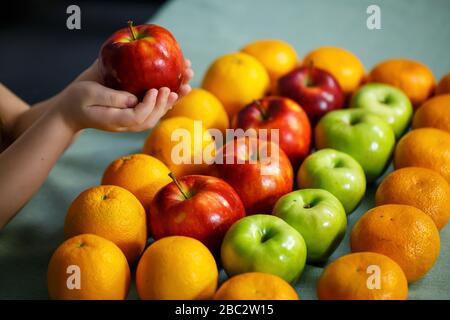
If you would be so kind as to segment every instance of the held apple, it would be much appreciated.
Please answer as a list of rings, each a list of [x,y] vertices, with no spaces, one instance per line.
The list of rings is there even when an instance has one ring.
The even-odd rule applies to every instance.
[[[298,168],[302,160],[309,154],[311,141],[311,127],[307,116],[300,106],[292,100],[282,97],[267,97],[254,101],[239,111],[233,120],[232,127],[246,130],[250,128],[259,129],[268,129],[268,136],[270,140],[270,129],[279,129],[279,144],[282,150],[285,152],[294,168]]]
[[[182,82],[182,76],[184,68],[184,60],[182,52],[176,40],[170,32],[164,28],[154,24],[134,26],[129,21],[129,26],[118,31],[108,38],[101,48],[99,56],[99,70],[104,82],[106,86],[120,90],[124,90],[134,94],[141,99],[149,89],[154,88],[168,87],[172,91],[177,91]]]
[[[326,113],[330,111],[342,108],[344,103],[344,95],[339,84],[332,74],[325,70],[311,66],[298,67],[279,79],[278,84],[279,93],[283,96],[289,97],[295,101],[304,109],[313,125]]]
[[[407,128],[411,120],[413,110],[412,105],[408,97],[401,90],[389,85],[378,83],[369,83],[360,88],[351,99],[350,108],[359,108],[373,113],[379,116],[389,124],[393,130],[397,139],[400,138]]]
[[[273,274],[279,276],[288,282],[293,282],[300,276],[304,268],[306,259],[306,245],[302,236],[292,227],[280,218],[270,215],[252,215],[244,218],[235,223],[227,232],[223,241],[221,249],[221,257],[224,268],[228,276],[249,272],[261,272]]]
[[[149,215],[150,230],[155,240],[165,237],[174,235],[189,236],[202,242],[217,256],[220,252],[220,246],[225,233],[234,222],[245,216],[244,206],[235,191],[224,181],[215,177],[196,175],[184,176],[177,180],[171,173],[174,182],[168,184],[157,193],[150,206]]]
[[[320,189],[303,189],[289,193],[278,200],[273,210],[273,214],[281,218],[301,234],[305,241],[307,249],[307,263],[320,263],[325,262],[341,242],[345,234],[347,224],[347,220],[344,208],[337,198],[327,191]]]
[[[297,174],[297,186],[302,189],[311,188],[315,188],[327,190],[335,196],[343,205],[346,213],[349,214],[355,210],[365,193],[366,187],[366,181],[364,171],[357,161],[347,154],[333,149],[326,148],[318,151],[308,156],[302,164]]]
[[[390,160],[394,148],[395,140],[394,134],[390,126],[378,116],[360,109],[335,110],[327,114],[320,120],[315,128],[315,141],[317,149],[332,148],[347,153],[359,162],[365,173],[367,183],[372,182],[384,172]]]
[[[273,206],[281,196],[291,191],[293,187],[293,170],[288,158],[283,151],[274,143],[250,137],[242,137],[229,142],[218,151],[216,155],[216,161],[210,168],[210,174],[224,180],[231,185],[238,194],[244,205],[247,215],[262,213],[265,214],[271,214]]]

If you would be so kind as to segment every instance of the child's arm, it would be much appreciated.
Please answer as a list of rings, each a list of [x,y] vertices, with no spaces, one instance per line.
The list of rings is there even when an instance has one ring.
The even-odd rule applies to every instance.
[[[36,122],[0,155],[0,229],[4,227],[7,223],[32,196],[39,188],[58,159],[70,143],[77,132],[85,128],[94,128],[111,131],[141,131],[153,127],[177,99],[178,95],[167,88],[153,89],[148,91],[142,102],[137,104],[137,98],[130,93],[107,88],[95,82],[87,81],[79,81],[72,84],[52,99],[51,106]]]
[[[29,105],[22,100],[9,90],[0,82],[0,128],[3,133],[10,132],[13,130],[15,124],[20,116],[29,110]]]

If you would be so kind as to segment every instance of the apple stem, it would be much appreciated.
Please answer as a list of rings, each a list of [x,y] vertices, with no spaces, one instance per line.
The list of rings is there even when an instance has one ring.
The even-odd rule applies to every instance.
[[[176,185],[179,190],[186,200],[190,198],[188,196],[187,194],[183,189],[180,183],[176,177],[171,171],[168,175],[173,181]]]
[[[131,20],[128,21],[128,26],[131,36],[132,40],[136,40],[137,38],[136,30],[135,29],[133,25],[133,21]]]
[[[266,112],[262,109],[261,104],[262,103],[258,100],[256,100],[253,102],[257,105],[256,106],[260,112],[262,116],[263,119],[265,120],[267,116]]]

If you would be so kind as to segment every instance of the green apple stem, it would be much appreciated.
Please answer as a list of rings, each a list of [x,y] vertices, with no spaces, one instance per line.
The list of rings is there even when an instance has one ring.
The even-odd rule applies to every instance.
[[[133,25],[133,21],[131,20],[128,21],[128,26],[132,39],[132,40],[136,40],[137,38],[136,30],[135,29]]]
[[[187,194],[176,177],[171,171],[168,175],[173,181],[186,200],[190,198],[188,196]]]
[[[255,100],[254,102],[256,105],[256,106],[260,112],[263,119],[263,120],[267,119],[267,115],[265,111],[265,109],[264,111],[261,105],[261,102],[259,100]]]

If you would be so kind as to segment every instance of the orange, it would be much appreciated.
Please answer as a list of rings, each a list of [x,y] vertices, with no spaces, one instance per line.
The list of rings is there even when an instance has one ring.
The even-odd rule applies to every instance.
[[[255,58],[245,53],[239,52],[222,55],[210,65],[203,79],[202,87],[216,96],[222,103],[229,116],[230,119],[243,107],[253,101],[263,97],[269,88],[269,77],[267,72],[263,65]]]
[[[432,127],[446,131],[450,133],[450,94],[445,94],[436,96],[426,101],[416,112],[413,118],[413,122],[412,124],[413,128]]]
[[[364,67],[360,60],[351,52],[342,48],[334,47],[322,47],[314,50],[307,54],[303,62],[304,65],[312,65],[330,72],[335,77],[346,95],[353,93],[359,86],[363,80],[365,73]]]
[[[146,140],[142,151],[160,160],[178,177],[185,175],[196,174],[205,174],[207,171],[207,161],[214,157],[215,145],[213,139],[201,122],[185,117],[173,117],[161,121],[152,131]],[[206,159],[204,156],[209,155]]]
[[[274,92],[279,78],[292,70],[298,64],[298,57],[294,48],[288,43],[280,40],[270,39],[265,39],[252,42],[240,50],[254,57],[267,69],[271,84],[271,92]]]
[[[48,268],[48,291],[51,299],[70,300],[122,300],[126,298],[128,293],[130,278],[130,271],[126,258],[119,248],[112,242],[99,236],[88,234],[82,234],[69,239],[62,243],[53,254],[50,260]]]
[[[438,129],[430,128],[421,128],[419,129],[413,130],[401,138],[396,147],[394,157],[394,165],[396,169],[410,166],[423,167],[434,170],[440,174],[450,183],[450,133]]]
[[[408,284],[405,274],[397,263],[385,255],[369,252],[362,252],[345,255],[340,257],[328,265],[322,273],[319,279],[317,287],[317,295],[320,300],[406,300],[408,295]]]
[[[432,218],[438,229],[442,229],[447,223],[450,216],[450,186],[444,178],[433,170],[419,167],[408,167],[391,172],[381,183],[376,193],[376,205],[391,204],[401,204],[413,206],[421,210]]]
[[[160,189],[172,181],[168,175],[170,171],[161,161],[151,156],[143,154],[133,154],[121,157],[115,160],[108,166],[103,175],[102,181],[102,185],[115,185],[126,189],[136,196],[136,197],[147,211],[153,198]]]
[[[193,88],[191,92],[176,102],[173,108],[166,113],[165,118],[177,117],[184,116],[196,120],[200,120],[203,122],[203,126],[207,129],[219,129],[224,135],[226,130],[229,126],[229,121],[228,116],[221,102],[211,93],[201,88]]]
[[[130,264],[137,260],[137,259],[144,249],[147,241],[146,214],[144,208],[138,200],[132,193],[125,189],[117,186],[105,186],[92,187],[83,192],[72,202],[65,219],[64,231],[67,237],[71,237],[80,234],[90,233],[98,235],[107,239],[113,242],[122,250]]]
[[[351,246],[352,252],[363,252],[367,251],[383,254],[394,260],[403,270],[409,283],[413,282],[423,277],[432,267],[438,258],[440,250],[440,240],[438,230],[432,219],[421,210],[407,205],[389,204],[373,208],[367,212],[357,221],[352,230],[351,235]]]
[[[450,73],[449,73],[443,77],[439,82],[437,86],[435,91],[436,95],[438,95],[450,93]]]
[[[173,236],[160,239],[149,246],[142,256],[139,262],[136,273],[136,284],[139,297],[146,300],[162,299],[177,300],[184,299],[188,300],[197,299],[211,299],[216,291],[218,279],[218,270],[214,258],[208,249],[199,241],[192,238],[181,236]]]
[[[300,298],[292,286],[287,282],[278,276],[270,274],[257,272],[250,272],[237,275],[225,281],[216,293],[214,297],[215,300],[297,300]]]
[[[381,62],[373,68],[368,77],[368,82],[378,82],[392,85],[404,91],[404,92],[409,98],[414,107],[418,107],[433,93],[435,85],[435,80],[431,70],[425,65],[413,60],[401,59],[392,59]]]

